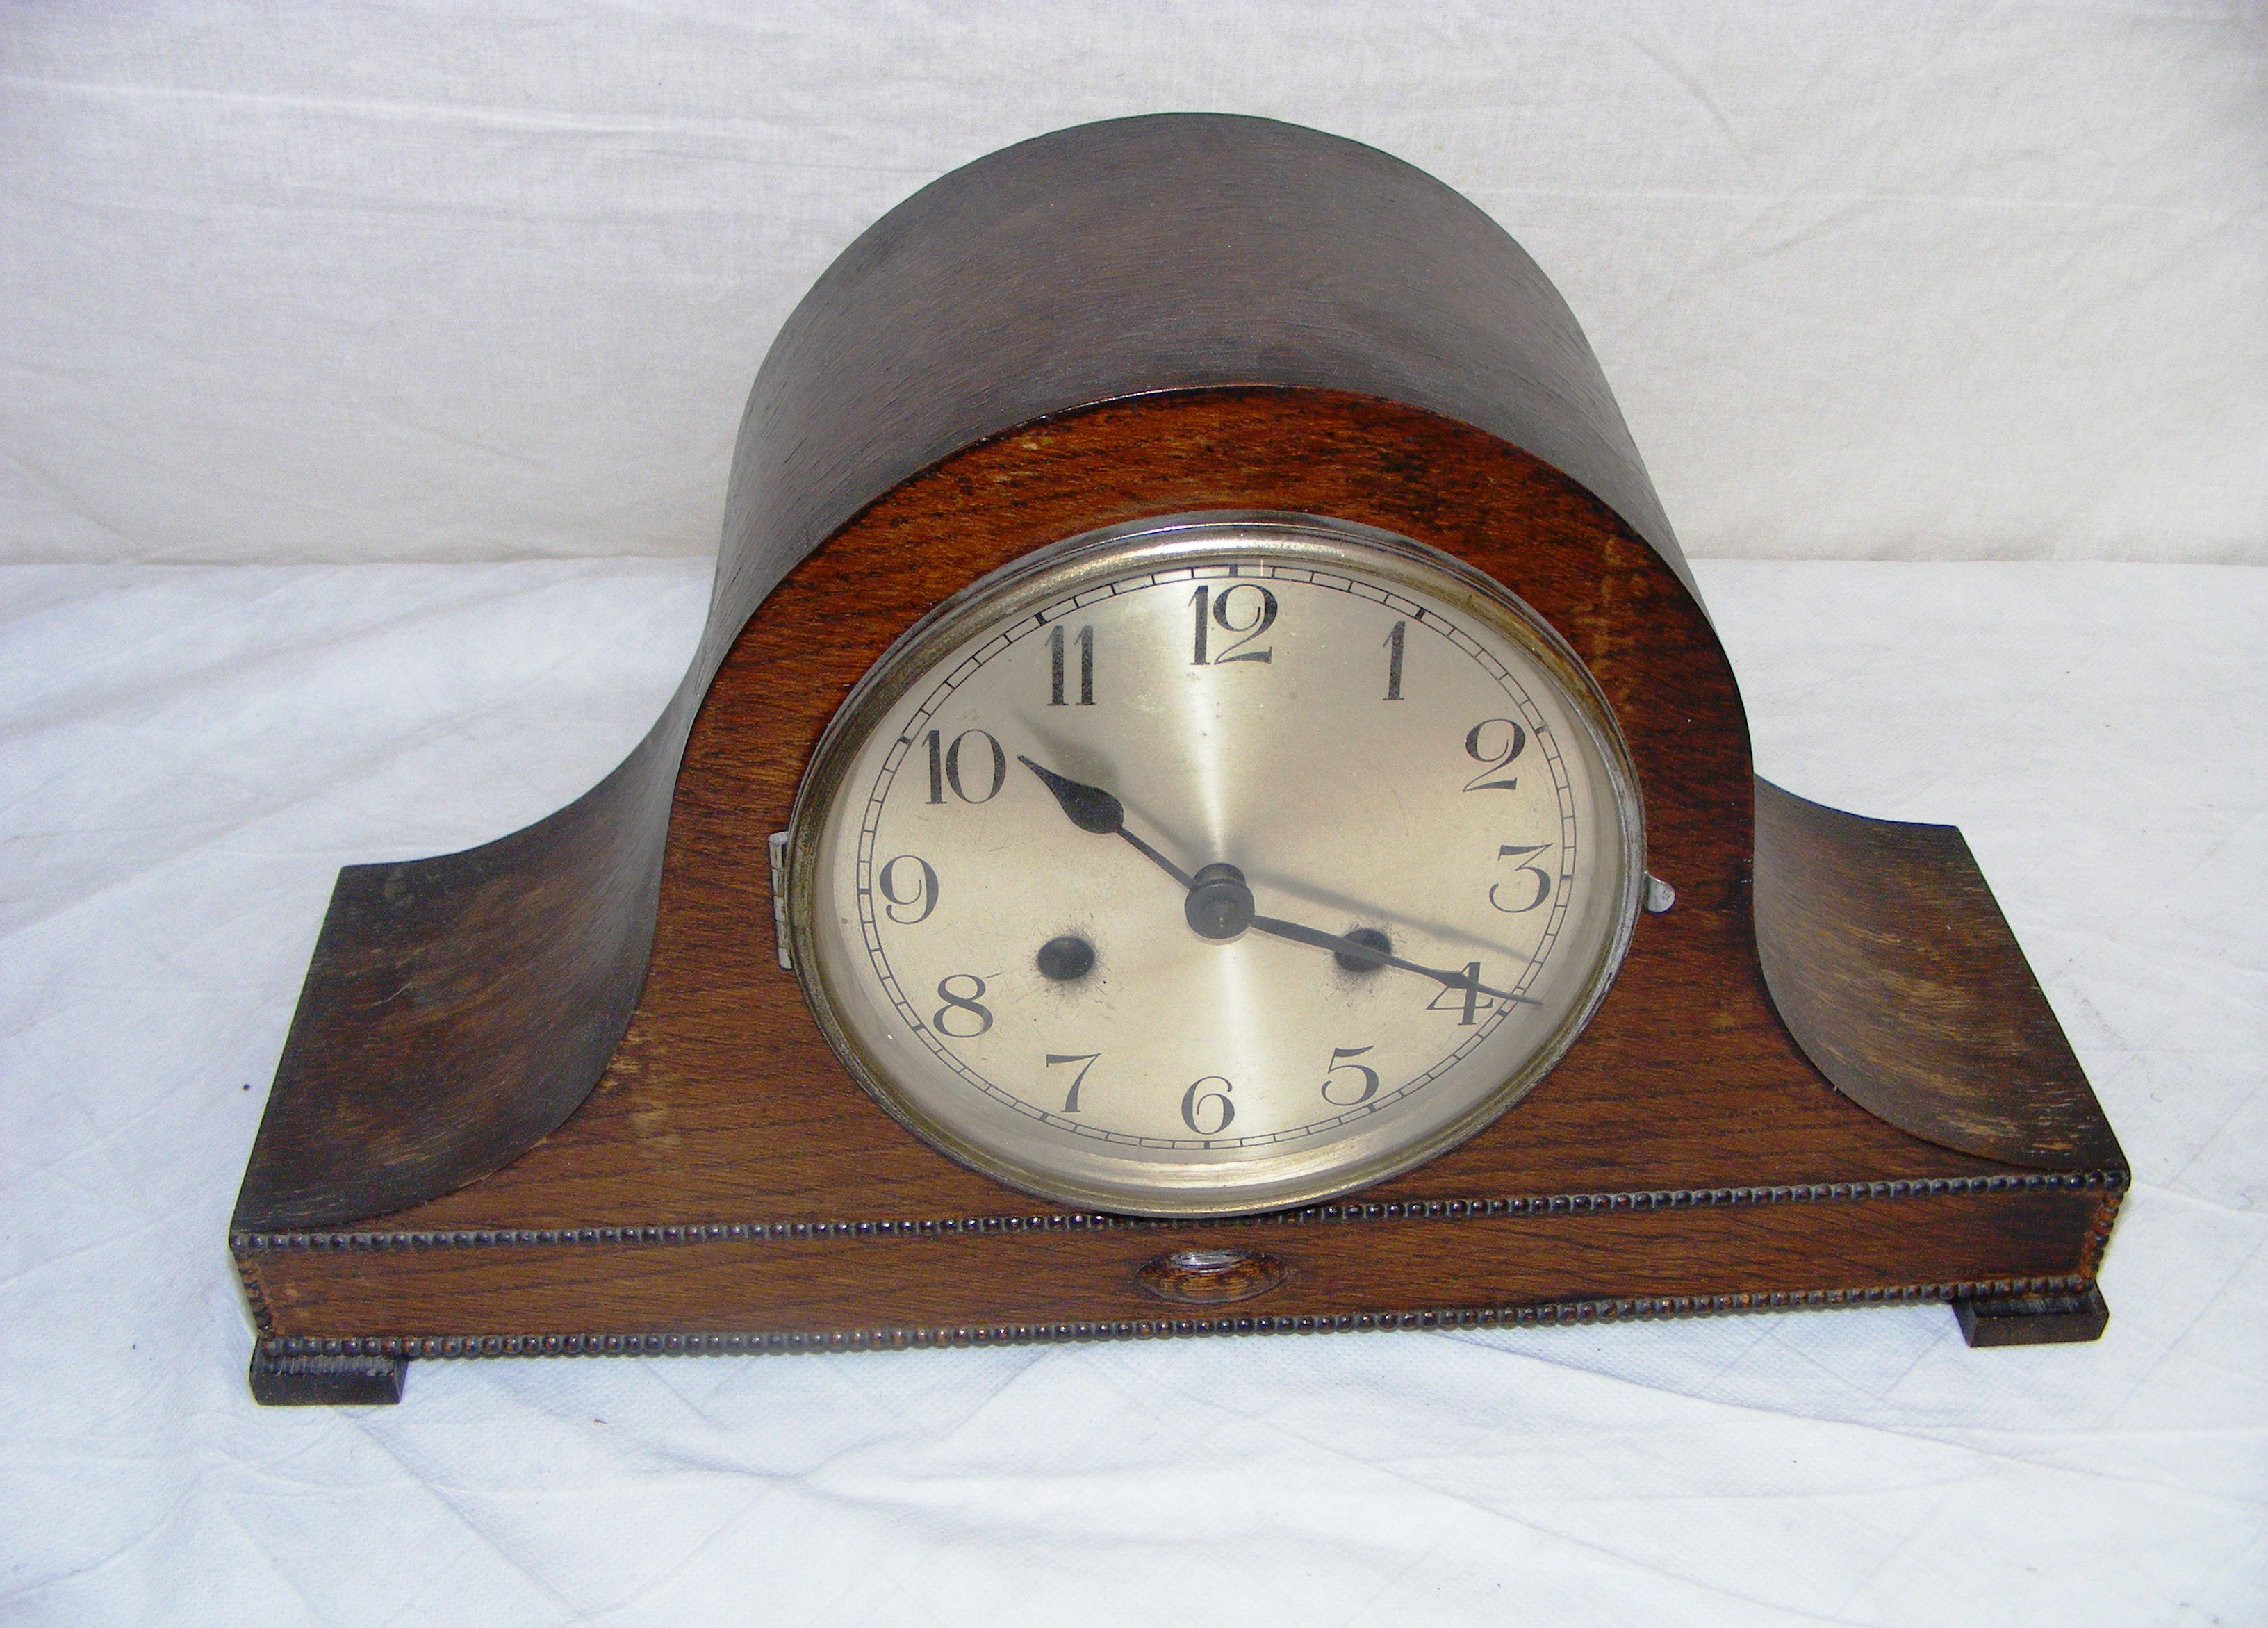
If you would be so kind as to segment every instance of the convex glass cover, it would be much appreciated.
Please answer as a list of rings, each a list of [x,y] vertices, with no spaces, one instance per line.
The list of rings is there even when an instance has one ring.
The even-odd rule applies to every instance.
[[[1307,515],[1181,516],[1083,535],[1027,557],[946,601],[897,642],[849,697],[817,748],[792,815],[786,872],[790,947],[806,996],[845,1065],[900,1120],[961,1160],[1033,1192],[1108,1210],[1162,1215],[1236,1213],[1314,1202],[1409,1168],[1475,1132],[1529,1090],[1580,1034],[1620,965],[1645,879],[1642,819],[1626,748],[1597,685],[1560,638],[1512,593],[1436,550],[1373,529]]]

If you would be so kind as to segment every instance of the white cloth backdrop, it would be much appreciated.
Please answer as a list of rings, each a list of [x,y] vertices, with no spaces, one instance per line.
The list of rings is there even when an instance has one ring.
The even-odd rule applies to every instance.
[[[398,1410],[256,1410],[244,1389],[252,1337],[224,1249],[227,1213],[337,865],[459,846],[544,813],[605,770],[639,733],[688,658],[705,592],[698,561],[465,566],[0,569],[0,814],[10,835],[0,1038],[0,1620],[288,1622],[1506,1623],[2256,1624],[2268,1612],[2268,999],[2257,915],[2268,891],[2267,573],[2252,568],[2117,564],[1704,563],[1700,576],[1746,687],[1763,770],[1798,790],[1872,813],[1962,824],[2123,1139],[2137,1176],[2102,1276],[2113,1321],[2095,1345],[1970,1352],[1940,1307],[1525,1332],[1341,1336],[811,1358],[419,1362]]]
[[[472,7],[15,6],[0,18],[0,1621],[1763,1622],[2256,1624],[2268,1609],[2268,24],[2258,6],[1255,5],[703,9],[569,1]],[[1827,802],[1963,826],[2123,1138],[2138,1178],[2103,1274],[2114,1320],[2098,1345],[1971,1353],[1940,1308],[1542,1332],[1292,1338],[837,1358],[417,1364],[401,1410],[259,1411],[243,1389],[251,1336],[223,1247],[226,1217],[336,866],[457,848],[526,823],[589,785],[645,728],[692,649],[739,409],[762,347],[804,287],[865,223],[945,167],[1049,127],[1169,107],[1267,113],[1359,136],[1473,195],[1534,252],[1584,319],[1689,547],[1699,572],[1744,683],[1764,771]]]
[[[468,6],[88,4],[8,7],[0,48],[0,559],[359,562],[703,552],[714,549],[732,435],[759,356],[797,298],[861,228],[941,171],[1050,128],[1134,113],[1198,108],[1285,117],[1373,144],[1432,171],[1491,211],[1556,280],[1588,330],[1681,534],[1699,555],[2268,561],[2268,15],[2258,4],[1472,4],[1469,0],[862,6],[491,0]]]

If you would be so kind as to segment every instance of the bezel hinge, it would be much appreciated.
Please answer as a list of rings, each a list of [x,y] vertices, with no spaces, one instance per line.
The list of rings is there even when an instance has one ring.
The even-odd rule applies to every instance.
[[[773,920],[778,963],[783,969],[793,970],[788,921],[786,887],[788,866],[789,833],[778,832],[770,835],[768,841]]]

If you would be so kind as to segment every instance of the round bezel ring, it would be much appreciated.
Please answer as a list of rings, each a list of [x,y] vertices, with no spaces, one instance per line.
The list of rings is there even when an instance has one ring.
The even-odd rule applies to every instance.
[[[790,957],[809,1007],[836,1056],[865,1090],[899,1123],[958,1162],[1024,1191],[1089,1209],[1152,1217],[1229,1216],[1300,1207],[1347,1193],[1408,1170],[1466,1140],[1509,1109],[1552,1069],[1585,1029],[1619,970],[1644,897],[1645,821],[1627,745],[1605,696],[1577,654],[1535,611],[1498,583],[1442,551],[1375,527],[1308,514],[1239,511],[1180,514],[1122,524],[1073,536],[1020,557],[943,600],[896,639],[850,692],[815,747],[791,814],[785,866],[785,924]],[[1124,1176],[1070,1177],[1020,1156],[1007,1137],[980,1141],[909,1101],[841,1016],[817,923],[818,870],[827,823],[863,744],[900,702],[974,638],[1099,584],[1136,572],[1256,554],[1414,589],[1484,622],[1523,648],[1591,739],[1618,827],[1609,928],[1575,1000],[1516,1071],[1456,1116],[1414,1136],[1387,1125],[1331,1140],[1319,1152],[1285,1156],[1280,1175],[1261,1160],[1217,1168],[1224,1178],[1212,1191],[1182,1168],[1161,1168],[1143,1180],[1140,1160],[1114,1156],[1109,1166]]]

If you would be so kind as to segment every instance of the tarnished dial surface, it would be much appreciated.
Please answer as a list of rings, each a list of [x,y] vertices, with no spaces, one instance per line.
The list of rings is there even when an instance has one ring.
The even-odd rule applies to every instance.
[[[1096,533],[1035,554],[956,595],[897,642],[847,701],[816,751],[791,824],[787,897],[793,961],[815,1013],[846,1065],[900,1119],[956,1158],[1024,1189],[1083,1205],[1152,1215],[1236,1213],[1314,1202],[1408,1168],[1469,1136],[1518,1100],[1578,1035],[1619,966],[1643,884],[1643,829],[1625,747],[1588,673],[1532,610],[1477,573],[1406,539],[1314,516],[1187,516]]]

